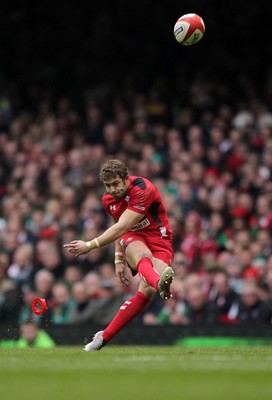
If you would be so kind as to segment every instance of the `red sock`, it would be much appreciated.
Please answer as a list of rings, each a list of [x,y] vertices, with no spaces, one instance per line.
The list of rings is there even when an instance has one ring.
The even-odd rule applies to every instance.
[[[147,283],[151,286],[157,291],[158,287],[158,282],[160,278],[160,276],[153,267],[153,264],[149,257],[144,257],[139,261],[137,265],[137,269],[140,275],[145,279]]]
[[[125,302],[120,308],[118,312],[108,326],[103,332],[103,339],[107,342],[111,340],[118,332],[134,318],[143,311],[151,299],[146,296],[141,292],[137,291],[136,295]]]

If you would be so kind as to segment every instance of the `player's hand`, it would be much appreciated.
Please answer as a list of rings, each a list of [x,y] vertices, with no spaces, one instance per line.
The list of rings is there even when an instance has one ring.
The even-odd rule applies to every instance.
[[[125,265],[121,262],[117,264],[115,264],[115,271],[117,276],[120,280],[122,284],[127,285],[125,286],[129,285],[129,279],[126,277],[125,272]]]
[[[63,247],[65,248],[72,254],[76,257],[87,253],[90,251],[88,247],[84,241],[80,240],[74,240],[69,243],[64,245]]]

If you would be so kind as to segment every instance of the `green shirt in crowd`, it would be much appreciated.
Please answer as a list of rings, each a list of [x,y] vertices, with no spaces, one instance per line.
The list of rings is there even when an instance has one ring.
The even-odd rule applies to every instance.
[[[42,348],[51,348],[55,346],[55,342],[53,340],[45,331],[41,330],[40,330],[37,335],[35,339],[32,343],[28,343],[26,339],[22,337],[17,340],[6,340],[0,341],[0,347],[10,348],[14,347],[19,348],[25,348],[29,347]]]

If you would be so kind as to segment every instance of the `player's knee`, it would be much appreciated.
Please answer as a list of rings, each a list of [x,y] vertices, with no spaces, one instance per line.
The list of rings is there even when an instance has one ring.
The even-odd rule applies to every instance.
[[[140,261],[144,258],[149,258],[152,262],[152,253],[147,251],[143,252],[139,255],[139,261]]]

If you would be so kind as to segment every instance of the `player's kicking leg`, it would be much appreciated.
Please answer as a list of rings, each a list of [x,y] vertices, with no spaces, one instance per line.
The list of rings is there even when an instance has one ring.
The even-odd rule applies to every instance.
[[[99,331],[93,336],[93,340],[89,343],[84,346],[84,351],[95,351],[99,350],[106,345],[107,342],[102,338],[103,331]]]
[[[96,351],[102,348],[125,326],[145,309],[148,304],[155,293],[155,289],[149,286],[145,281],[141,280],[140,282],[139,289],[135,295],[135,296],[126,301],[114,318],[105,330],[97,332],[90,343],[86,344],[84,348],[85,351]],[[171,297],[170,286],[173,279],[174,273],[171,267],[163,265],[158,265],[158,269],[162,271],[158,284],[158,287],[161,297],[166,300]]]

